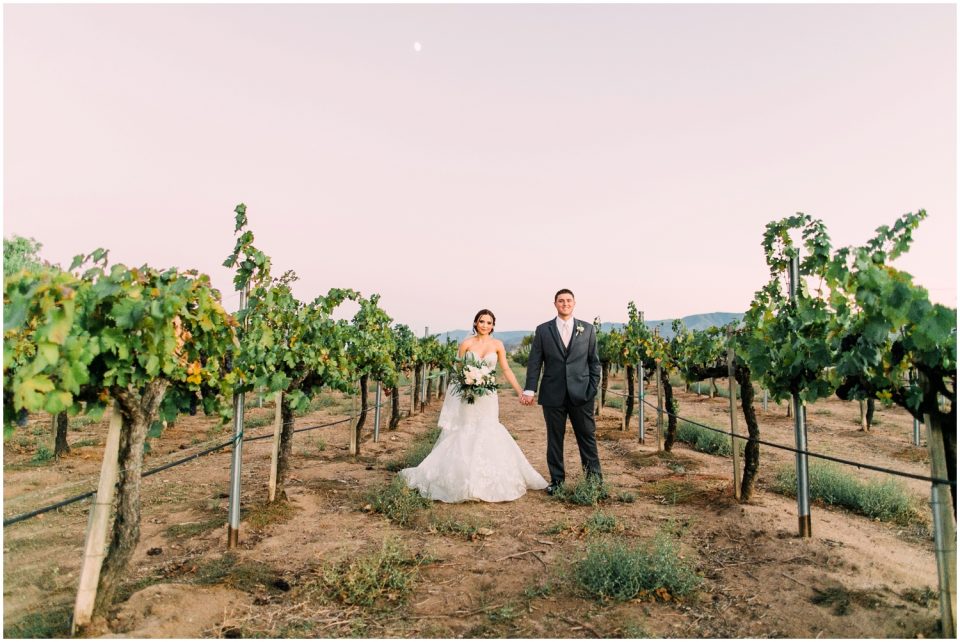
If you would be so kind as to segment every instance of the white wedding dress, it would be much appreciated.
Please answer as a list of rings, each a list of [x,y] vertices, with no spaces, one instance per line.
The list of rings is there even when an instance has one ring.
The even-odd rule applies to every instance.
[[[476,399],[473,405],[463,402],[451,384],[448,388],[438,421],[441,433],[431,453],[417,467],[400,470],[400,474],[409,487],[417,489],[425,498],[451,503],[475,500],[490,502],[512,501],[519,498],[529,489],[545,489],[548,483],[529,463],[511,435],[499,421],[499,404],[497,393],[489,393]],[[489,365],[496,366],[497,357],[495,352],[481,359]]]

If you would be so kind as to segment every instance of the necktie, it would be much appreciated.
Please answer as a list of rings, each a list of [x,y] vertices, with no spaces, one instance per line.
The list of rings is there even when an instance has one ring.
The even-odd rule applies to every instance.
[[[565,347],[569,346],[571,335],[571,330],[570,325],[572,324],[568,321],[562,324],[562,339]]]

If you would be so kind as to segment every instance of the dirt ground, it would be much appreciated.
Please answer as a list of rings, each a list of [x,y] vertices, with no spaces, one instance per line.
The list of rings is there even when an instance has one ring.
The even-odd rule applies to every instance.
[[[620,524],[619,538],[639,544],[663,529],[679,540],[683,558],[694,563],[704,582],[693,597],[601,603],[580,594],[569,576],[570,565],[582,556],[590,537],[582,527],[597,509],[564,504],[536,490],[511,503],[436,504],[411,526],[402,527],[365,508],[365,492],[394,478],[387,466],[401,457],[417,436],[434,427],[441,403],[433,401],[423,413],[404,419],[396,431],[383,429],[379,443],[373,443],[370,414],[360,457],[350,456],[348,423],[297,434],[287,494],[292,510],[276,514],[264,508],[269,473],[270,439],[243,445],[243,507],[239,549],[227,553],[225,527],[230,454],[224,450],[144,479],[142,535],[123,594],[102,632],[111,637],[616,638],[620,637],[833,638],[938,637],[937,577],[929,526],[897,526],[816,504],[812,510],[813,538],[798,538],[796,500],[770,491],[776,467],[793,462],[793,454],[764,447],[755,498],[743,506],[733,499],[731,459],[699,453],[679,442],[669,454],[657,453],[654,412],[647,411],[647,443],[638,443],[636,417],[629,430],[620,431],[620,410],[608,407],[598,422],[598,444],[604,475],[616,495],[632,492],[635,502],[608,500],[600,507]],[[3,529],[4,632],[7,637],[65,636],[78,579],[89,504],[88,500]],[[8,517],[96,487],[105,423],[76,425],[68,439],[77,446],[59,461],[35,461],[37,440],[51,442],[49,417],[32,417],[32,423],[4,443],[4,515]],[[925,448],[911,445],[912,418],[899,409],[877,408],[877,424],[871,432],[858,431],[858,405],[833,399],[810,406],[807,417],[810,450],[922,474],[930,473]],[[423,562],[410,597],[363,608],[309,598],[298,589],[336,562],[377,550],[392,536]],[[166,463],[229,436],[211,417],[183,417],[154,442],[145,467]],[[546,475],[545,434],[540,408],[521,407],[512,394],[501,393],[501,418],[535,468]],[[728,402],[678,390],[680,414],[721,428],[728,424]],[[791,446],[794,426],[781,405],[764,411],[756,403],[763,439]],[[321,424],[350,414],[350,400],[342,400],[297,419],[297,428]],[[431,527],[439,520],[489,529],[472,537]],[[570,431],[565,445],[567,470],[577,470],[576,443]],[[904,482],[922,506],[930,491],[922,482]],[[253,407],[247,417],[265,419],[273,409]],[[266,424],[248,434],[266,434],[273,429]],[[879,474],[853,470],[865,479]]]

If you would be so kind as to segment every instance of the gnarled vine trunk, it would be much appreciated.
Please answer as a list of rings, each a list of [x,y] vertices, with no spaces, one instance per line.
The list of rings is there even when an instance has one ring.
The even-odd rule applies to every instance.
[[[67,412],[58,413],[54,418],[55,434],[55,444],[54,453],[55,457],[59,457],[70,452],[70,449],[67,440],[67,434],[69,421]]]
[[[418,364],[414,370],[413,408],[413,413],[419,413],[421,405],[421,391],[423,371],[422,364]]]
[[[116,512],[107,553],[102,566],[93,612],[94,616],[106,616],[122,580],[126,578],[128,566],[139,540],[141,515],[140,497],[144,444],[149,427],[156,418],[161,402],[170,382],[159,378],[149,383],[140,391],[117,387],[111,391],[122,417],[122,426],[119,445],[118,462],[119,470],[115,504]]]
[[[280,443],[278,451],[277,477],[275,501],[286,501],[287,498],[284,489],[285,482],[288,476],[292,452],[294,428],[294,411],[288,400],[288,396],[284,393],[281,405],[281,426]]]
[[[602,411],[606,404],[606,398],[609,382],[610,366],[610,362],[601,362],[601,379],[600,402],[600,406],[596,415],[601,415]]]
[[[743,475],[741,480],[740,501],[745,502],[749,501],[752,495],[755,480],[759,466],[760,445],[758,442],[760,435],[759,427],[753,405],[754,401],[754,393],[750,369],[741,363],[735,370],[735,377],[741,388],[741,405],[750,440],[745,445],[744,454]]]
[[[434,394],[434,378],[428,378],[427,381],[426,396],[425,402],[428,406],[433,398]]]
[[[635,389],[634,384],[635,370],[633,365],[626,365],[626,392],[627,396],[625,400],[625,419],[622,428],[625,429],[629,426],[634,410],[634,401]]]
[[[390,388],[391,404],[391,415],[388,428],[390,430],[395,430],[398,426],[401,418],[400,407],[400,391],[398,386],[394,386]]]
[[[361,431],[366,419],[367,414],[368,396],[368,386],[369,374],[362,374],[360,380],[360,408],[359,417],[354,429],[354,442],[356,445],[356,451],[355,455],[359,455],[360,451]]]
[[[676,411],[672,387],[669,380],[668,368],[661,367],[661,383],[664,393],[665,412],[667,412],[667,418],[668,424],[664,441],[664,450],[670,452],[675,439],[677,426]]]

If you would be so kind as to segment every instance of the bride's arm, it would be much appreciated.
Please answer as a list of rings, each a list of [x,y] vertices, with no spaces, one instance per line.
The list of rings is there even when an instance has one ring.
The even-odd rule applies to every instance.
[[[470,338],[466,338],[460,345],[457,354],[458,358],[462,358],[466,352],[468,343],[470,342]]]
[[[498,342],[497,348],[498,362],[505,377],[520,398],[523,394],[523,390],[520,386],[512,370],[509,366],[504,346],[502,342]]]

